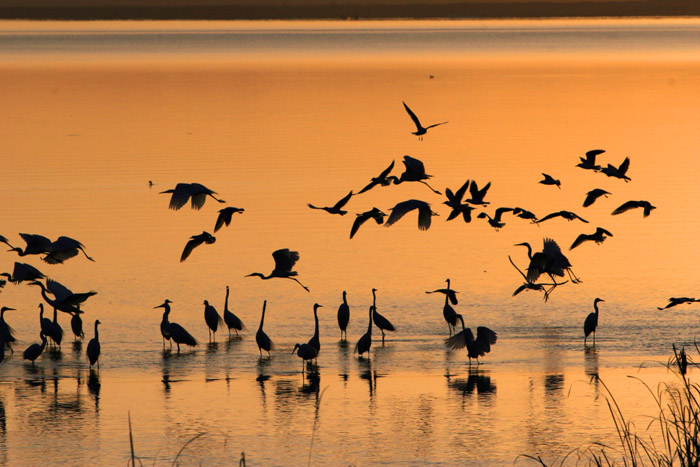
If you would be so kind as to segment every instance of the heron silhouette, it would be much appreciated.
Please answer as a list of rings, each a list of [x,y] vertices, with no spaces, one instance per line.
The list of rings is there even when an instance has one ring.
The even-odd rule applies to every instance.
[[[376,304],[376,293],[377,289],[373,287],[372,291],[373,297],[373,310],[372,319],[374,323],[380,330],[382,334],[382,343],[384,343],[385,335],[385,331],[391,332],[395,332],[396,330],[393,324],[386,318],[377,311]]]
[[[84,313],[79,309],[80,304],[84,302],[92,296],[98,293],[94,291],[79,293],[74,293],[69,289],[53,279],[46,279],[46,287],[41,281],[31,281],[28,285],[38,285],[41,289],[42,296],[45,302],[54,308],[66,313]],[[55,297],[52,299],[48,297],[47,292],[51,293]]]
[[[192,209],[199,210],[203,207],[207,196],[209,196],[221,204],[226,202],[213,196],[217,193],[198,183],[178,183],[175,188],[160,192],[160,194],[171,194],[169,209],[174,210],[178,210],[181,208],[190,200]]]
[[[389,176],[389,174],[393,169],[395,162],[392,160],[391,164],[383,171],[376,177],[372,177],[369,183],[359,191],[355,194],[360,194],[364,193],[368,191],[376,186],[387,186],[391,184],[396,182],[398,178],[394,176]]]
[[[11,311],[16,309],[4,306],[0,310],[0,342],[4,345],[0,345],[0,347],[9,349],[13,353],[12,343],[16,342],[16,338],[14,335],[14,329],[5,321],[4,314],[7,311]]]
[[[47,317],[44,317],[44,307],[41,302],[39,305],[40,315],[39,313],[40,322],[40,326],[41,332],[45,334],[47,337],[51,337],[51,333],[53,332],[53,323],[51,319]]]
[[[94,262],[94,259],[87,255],[84,249],[84,245],[80,242],[72,238],[65,236],[60,236],[57,240],[51,243],[48,248],[49,252],[41,259],[49,264],[61,264],[68,259],[78,255],[80,251],[87,259]]]
[[[46,276],[33,266],[26,263],[15,262],[12,274],[8,273],[0,273],[0,276],[4,276],[8,278],[9,281],[15,284],[18,284],[24,281],[30,281],[44,279]]]
[[[457,318],[461,321],[462,327],[462,331],[445,340],[445,344],[449,349],[456,350],[461,349],[466,347],[469,360],[469,365],[471,368],[472,359],[476,359],[477,365],[480,364],[479,358],[490,352],[492,345],[496,344],[497,340],[497,333],[487,327],[481,326],[477,327],[476,339],[470,328],[465,327],[463,316],[457,313]]]
[[[374,206],[371,210],[361,213],[357,214],[352,226],[350,234],[350,239],[352,239],[359,229],[360,226],[370,219],[374,219],[377,224],[380,225],[384,223],[384,218],[386,214]]]
[[[217,310],[206,300],[204,300],[204,315],[205,321],[208,327],[209,333],[209,342],[212,342],[212,332],[213,334],[213,341],[216,342],[215,334],[219,326],[223,326],[223,321]]]
[[[0,240],[1,241],[11,247],[9,251],[14,251],[20,256],[44,254],[50,253],[49,247],[52,243],[50,239],[41,235],[35,234],[19,233],[20,237],[25,241],[26,245],[23,251],[20,247],[12,247],[4,236]]]
[[[49,336],[60,349],[63,335],[63,330],[57,320],[57,310],[55,307],[53,310],[53,320],[51,324],[51,328]]]
[[[611,193],[607,191],[602,189],[597,188],[588,192],[586,197],[583,203],[583,207],[588,207],[592,205],[599,197],[604,196],[607,198],[607,195],[610,195]]]
[[[572,266],[568,259],[562,252],[555,240],[546,237],[543,241],[543,250],[533,254],[531,246],[526,242],[517,244],[516,246],[527,246],[530,263],[527,269],[527,281],[535,283],[541,274],[546,273],[557,286],[562,284],[556,284],[555,276],[564,277],[567,273],[572,283],[580,283],[581,281],[572,271]]]
[[[418,182],[427,186],[430,190],[439,195],[441,195],[441,193],[430,186],[425,180],[431,179],[432,175],[426,174],[423,162],[406,154],[403,159],[403,163],[405,167],[404,171],[398,178],[394,178],[393,183],[396,185],[406,182]]]
[[[445,193],[447,200],[442,203],[453,209],[446,220],[449,221],[457,217],[461,214],[465,223],[471,222],[471,212],[474,208],[467,203],[462,201],[471,180],[467,180],[454,194],[450,188],[445,188]]]
[[[441,293],[445,295],[453,305],[458,305],[458,300],[456,294],[460,293],[450,288],[450,283],[451,283],[449,278],[446,279],[447,287],[445,288],[438,289],[431,291],[425,291],[426,294]]]
[[[593,346],[595,346],[595,339],[596,331],[598,324],[599,312],[598,303],[604,301],[603,299],[597,298],[594,301],[594,311],[587,315],[585,319],[583,328],[584,332],[584,345],[585,347],[588,336],[593,332]]]
[[[342,209],[347,203],[353,195],[351,190],[346,196],[339,200],[336,204],[331,207],[318,207],[309,203],[307,204],[309,208],[320,210],[323,210],[330,214],[335,214],[343,216],[348,212]]]
[[[214,230],[215,234],[223,225],[229,226],[232,220],[233,214],[238,213],[242,213],[246,210],[242,208],[232,207],[228,207],[218,210],[219,214],[216,221]]]
[[[457,314],[453,307],[449,304],[449,296],[447,293],[445,296],[445,302],[443,308],[443,316],[448,325],[449,336],[453,336],[457,322]]]
[[[414,112],[409,108],[405,102],[402,102],[404,107],[406,111],[409,115],[416,127],[416,131],[411,133],[419,137],[419,141],[423,141],[423,135],[426,134],[428,129],[441,125],[448,123],[448,121],[432,124],[426,127],[423,127],[420,121]]]
[[[513,293],[512,296],[516,296],[523,291],[528,290],[532,290],[544,292],[544,301],[547,302],[550,294],[554,289],[557,285],[562,285],[568,281],[562,283],[558,283],[554,282],[553,284],[537,283],[530,281],[527,277],[515,264],[510,256],[508,256],[509,261],[517,271],[518,271],[525,281],[522,285],[517,288]]]
[[[390,210],[392,211],[384,225],[388,228],[402,218],[405,214],[414,210],[418,210],[418,226],[419,230],[427,230],[430,228],[432,216],[437,216],[438,214],[432,211],[429,203],[419,200],[412,199],[398,203]]]
[[[625,158],[623,162],[617,167],[610,164],[606,167],[601,169],[601,172],[610,177],[618,178],[623,180],[626,182],[632,181],[626,174],[629,168],[630,162],[630,158]]]
[[[540,184],[547,185],[554,185],[561,189],[561,183],[559,179],[555,179],[550,175],[542,172],[543,178],[544,176],[543,180],[539,181]]]
[[[88,359],[91,367],[96,364],[99,371],[99,364],[98,360],[101,352],[101,347],[99,339],[98,325],[102,323],[99,320],[95,320],[94,327],[94,337],[89,341],[87,346],[86,353]]]
[[[614,236],[608,231],[598,226],[594,234],[580,234],[575,240],[570,247],[569,250],[571,250],[582,244],[585,241],[593,241],[597,244],[601,243],[608,237]]]
[[[79,312],[73,312],[71,319],[71,329],[74,335],[74,342],[77,342],[80,338],[80,340],[84,339],[85,335],[83,329],[83,322]]]
[[[601,166],[596,164],[596,157],[601,154],[606,152],[604,151],[606,150],[596,149],[595,150],[586,151],[585,157],[579,157],[580,163],[575,166],[584,169],[596,171],[601,171]]]
[[[298,251],[291,251],[288,249],[279,249],[272,253],[273,258],[275,262],[275,267],[269,275],[265,276],[261,273],[257,272],[252,273],[245,276],[246,277],[256,276],[264,280],[275,278],[285,278],[293,280],[308,292],[311,291],[296,278],[298,271],[292,271],[292,269],[300,257]]]
[[[40,336],[42,342],[41,344],[35,343],[31,344],[23,353],[23,359],[30,360],[33,366],[35,361],[43,352],[46,346],[47,342],[47,338],[45,334],[41,331]]]
[[[267,334],[263,331],[263,327],[265,315],[266,307],[266,299],[263,304],[262,313],[260,322],[258,330],[256,334],[256,342],[259,348],[260,354],[261,359],[262,357],[262,351],[265,350],[268,354],[268,358],[270,355],[270,351],[274,348],[274,344]]]
[[[361,336],[356,345],[353,352],[357,352],[360,357],[367,351],[369,360],[371,354],[369,353],[372,343],[372,338],[373,316],[375,311],[376,311],[374,306],[369,306],[369,320],[368,329],[366,333]]]
[[[231,329],[234,329],[237,336],[240,330],[241,331],[245,329],[245,326],[240,318],[230,311],[228,307],[229,293],[229,287],[227,284],[226,289],[225,305],[223,315],[223,319],[228,328],[229,338],[231,337]]]
[[[313,307],[314,318],[315,324],[315,329],[314,334],[308,342],[308,344],[312,346],[316,352],[316,359],[319,352],[320,354],[320,350],[319,327],[319,322],[317,312],[318,308],[322,307],[322,305],[315,303]]]
[[[584,223],[588,223],[588,221],[582,218],[576,214],[570,211],[563,210],[561,211],[551,213],[536,221],[534,221],[538,224],[543,222],[557,217],[561,217],[569,221],[575,220],[577,219]]]
[[[658,310],[661,310],[673,307],[677,305],[684,304],[688,304],[698,302],[700,302],[697,298],[684,297],[670,297],[669,302],[666,306],[662,307],[657,307]]]
[[[302,358],[302,374],[304,371],[304,365],[307,364],[307,365],[313,360],[317,358],[318,353],[316,349],[310,344],[306,343],[302,344],[296,343],[292,352],[292,354],[296,353],[298,357]]]
[[[465,200],[467,202],[471,204],[478,205],[485,205],[490,203],[483,200],[485,197],[491,185],[491,182],[488,182],[483,188],[479,189],[476,181],[472,181],[469,187],[470,195],[471,197]]]
[[[478,214],[477,218],[486,218],[490,226],[497,230],[498,230],[506,225],[502,220],[502,215],[507,212],[512,212],[514,208],[501,207],[496,209],[493,217],[489,216],[486,212],[482,212]]]
[[[338,324],[340,329],[341,341],[346,341],[347,337],[346,330],[349,322],[350,312],[349,306],[347,300],[347,292],[343,290],[343,302],[339,307],[337,312],[337,316]]]
[[[208,232],[204,231],[200,234],[191,236],[184,249],[181,255],[180,262],[185,261],[189,256],[193,250],[195,248],[203,244],[211,244],[215,242],[216,238]]]
[[[618,215],[620,214],[636,208],[643,208],[643,217],[648,217],[652,210],[657,208],[648,201],[641,200],[639,201],[628,201],[623,204],[614,210],[611,214],[614,215]]]
[[[171,311],[170,303],[172,303],[170,300],[166,299],[163,304],[159,305],[153,308],[165,308],[161,323],[161,332],[164,339],[169,339],[176,343],[178,354],[180,351],[180,344],[182,344],[193,347],[197,346],[198,344],[197,340],[183,327],[177,323],[169,321],[169,315]]]

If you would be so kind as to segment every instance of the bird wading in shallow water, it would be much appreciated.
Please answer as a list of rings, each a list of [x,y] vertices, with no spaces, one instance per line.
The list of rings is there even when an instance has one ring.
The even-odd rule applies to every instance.
[[[604,301],[603,299],[597,298],[594,301],[594,310],[596,311],[590,313],[585,319],[583,328],[584,330],[584,346],[586,345],[587,339],[590,334],[593,333],[593,346],[595,346],[595,337],[596,331],[598,324],[599,311],[598,307],[598,303]]]
[[[384,343],[385,335],[385,331],[391,332],[395,332],[396,330],[393,324],[386,318],[377,311],[376,304],[376,293],[377,289],[373,287],[372,292],[373,296],[372,315],[372,320],[374,323],[380,330],[382,334],[382,343]]]
[[[212,342],[212,333],[213,335],[213,341],[216,342],[215,334],[219,327],[219,326],[223,326],[223,321],[217,310],[206,300],[204,300],[204,318],[209,330],[209,341]]]
[[[477,333],[475,338],[470,328],[465,327],[463,316],[457,313],[457,319],[461,320],[462,330],[445,341],[445,345],[450,349],[455,350],[467,347],[470,368],[472,359],[476,359],[477,365],[480,364],[479,358],[490,352],[491,346],[495,344],[497,340],[497,334],[489,328],[481,326],[477,328]]]
[[[245,329],[245,326],[240,318],[230,311],[228,307],[229,293],[229,285],[226,286],[225,307],[224,305],[223,319],[228,328],[229,338],[231,337],[231,329],[234,329],[237,336],[240,330],[241,331]]]
[[[261,318],[258,330],[256,334],[256,342],[259,348],[260,354],[261,359],[262,357],[262,351],[265,350],[268,354],[268,358],[270,355],[270,351],[274,348],[274,344],[267,334],[263,331],[263,327],[265,315],[266,307],[266,299],[263,304]]]
[[[375,310],[375,306],[369,306],[369,323],[367,332],[361,336],[357,343],[353,352],[357,352],[361,358],[364,353],[368,353],[368,360],[370,357],[370,350],[372,342],[372,337],[373,317]]]
[[[165,340],[169,335],[169,339],[176,342],[178,354],[180,351],[180,344],[182,344],[193,347],[198,345],[197,340],[183,327],[177,323],[171,322],[169,320],[169,315],[171,311],[170,304],[172,302],[166,299],[163,304],[159,305],[153,308],[159,308],[161,307],[165,309],[161,323],[161,332]]]
[[[89,361],[91,368],[96,363],[99,371],[99,364],[98,360],[101,352],[101,347],[99,339],[98,325],[102,323],[98,320],[95,320],[94,327],[94,336],[89,342],[86,350],[86,354]]]
[[[349,320],[350,315],[350,311],[349,306],[347,300],[347,292],[343,290],[343,302],[339,307],[337,313],[337,319],[341,334],[341,341],[347,341],[347,336],[346,331]]]

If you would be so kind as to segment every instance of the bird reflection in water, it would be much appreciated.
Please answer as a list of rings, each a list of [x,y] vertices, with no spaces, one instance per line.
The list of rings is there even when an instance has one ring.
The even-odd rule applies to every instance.
[[[459,393],[465,398],[477,394],[479,398],[490,397],[496,393],[496,386],[489,376],[478,369],[469,371],[467,378],[453,378],[448,372],[445,376],[447,380],[448,388]]]
[[[598,391],[599,381],[599,360],[598,351],[596,347],[589,346],[584,348],[584,354],[585,374],[590,378],[590,382],[594,387],[597,395]]]
[[[564,388],[564,383],[565,379],[564,374],[558,373],[551,374],[546,374],[544,381],[544,387],[546,396],[552,395],[561,392]]]
[[[82,349],[82,342],[81,340],[77,340],[72,343],[72,350],[73,356],[77,358],[80,356]]]
[[[99,398],[101,387],[101,385],[98,372],[92,369],[91,369],[88,377],[87,386],[89,393],[94,396],[95,406],[96,412],[99,408]]]
[[[206,353],[209,354],[213,354],[217,352],[218,348],[218,343],[216,342],[209,342],[206,349]]]

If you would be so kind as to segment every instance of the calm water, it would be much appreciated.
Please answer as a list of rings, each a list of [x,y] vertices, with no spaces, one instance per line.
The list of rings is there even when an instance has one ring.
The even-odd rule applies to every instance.
[[[0,99],[3,103],[0,233],[20,245],[19,231],[82,240],[94,264],[80,256],[55,266],[9,252],[0,255],[0,270],[11,271],[15,260],[28,262],[75,291],[98,291],[84,306],[87,336],[98,317],[103,352],[100,372],[89,371],[83,345],[73,346],[67,316],[58,316],[66,334],[61,352],[46,352],[33,367],[21,360],[21,351],[39,338],[38,288],[8,284],[0,293],[0,304],[18,309],[5,313],[20,341],[2,364],[0,391],[0,463],[19,466],[53,463],[64,465],[125,465],[129,451],[127,416],[130,412],[136,452],[145,465],[170,465],[182,445],[199,434],[180,455],[181,465],[233,465],[243,450],[250,465],[307,465],[365,465],[511,465],[519,454],[539,454],[549,461],[595,442],[615,443],[603,388],[589,382],[596,373],[606,382],[628,415],[654,414],[653,402],[635,375],[651,386],[674,379],[664,366],[674,344],[693,342],[698,332],[698,305],[659,310],[671,296],[697,296],[699,164],[696,152],[700,113],[700,22],[690,20],[636,21],[293,23],[4,23],[0,35]],[[480,219],[446,221],[445,199],[414,183],[375,189],[351,199],[344,218],[307,208],[307,203],[330,207],[350,190],[358,190],[395,160],[398,175],[405,153],[422,160],[435,188],[456,190],[468,179],[491,184],[486,211],[519,205],[541,216],[566,208],[591,222],[552,219],[538,226],[508,215],[499,232]],[[540,249],[544,236],[557,239],[584,283],[559,286],[546,304],[536,291],[510,296],[524,282],[507,258],[526,268],[525,241]],[[423,292],[443,287],[446,277],[460,293],[457,308],[470,327],[485,325],[498,332],[498,341],[477,371],[469,371],[465,352],[446,351],[442,296]],[[178,259],[189,236],[213,229],[220,205],[209,198],[202,210],[170,211],[163,191],[180,182],[199,182],[215,190],[228,204],[247,209],[181,264]],[[428,201],[439,214],[428,231],[418,231],[414,212],[388,229],[368,221],[351,241],[348,237],[355,215],[376,206],[386,212],[398,202],[413,198]],[[241,339],[230,340],[221,331],[209,346],[202,312],[205,298],[222,312],[226,284],[232,288],[229,306],[248,326]],[[377,288],[377,306],[399,329],[373,344],[370,360],[356,358],[352,347],[366,329],[372,288]],[[173,300],[172,318],[201,340],[197,350],[163,351],[159,327],[163,299]],[[282,247],[300,251],[299,278],[312,293],[287,280],[262,281],[246,274],[273,270],[272,252]],[[313,335],[313,303],[321,303],[319,377],[308,379],[290,349]],[[629,156],[631,183],[574,167],[581,155],[594,148],[606,149],[598,163],[618,165]],[[603,298],[596,349],[583,349],[582,323],[596,297]],[[278,346],[270,358],[260,359],[254,338],[264,300],[268,300],[265,329]],[[347,345],[341,345],[335,315],[345,289],[352,308]],[[449,120],[419,141],[400,102],[406,101],[426,124]],[[614,234],[601,245],[585,243],[569,253],[568,247],[579,233],[592,233],[598,225]],[[635,210],[613,217],[610,211],[628,200],[649,200],[657,207],[647,219]],[[613,193],[587,208],[581,206],[586,193],[596,187]],[[561,179],[562,189],[538,184],[543,171]]]

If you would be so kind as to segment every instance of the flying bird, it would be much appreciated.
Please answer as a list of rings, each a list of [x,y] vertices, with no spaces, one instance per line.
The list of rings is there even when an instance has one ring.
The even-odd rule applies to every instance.
[[[534,224],[538,220],[537,216],[533,213],[532,212],[519,207],[515,207],[517,208],[513,208],[512,214],[516,216],[526,220],[531,220]]]
[[[605,239],[605,238],[614,236],[610,232],[600,227],[599,226],[593,234],[580,234],[575,240],[570,247],[569,250],[571,250],[583,243],[585,241],[593,241],[597,244],[602,243]]]
[[[425,180],[429,179],[433,176],[426,174],[424,164],[420,160],[407,155],[405,155],[403,161],[405,168],[404,172],[398,178],[394,178],[393,183],[397,185],[404,182],[419,182],[427,186],[430,190],[439,195],[441,195],[441,193],[430,186]]]
[[[599,197],[606,196],[612,194],[604,190],[596,188],[588,192],[586,197],[583,203],[583,207],[587,207],[593,204]]]
[[[477,218],[486,218],[489,225],[498,230],[507,224],[500,219],[504,213],[513,211],[513,208],[501,207],[496,209],[495,213],[493,218],[486,213],[487,212],[482,212],[478,214]]]
[[[464,201],[476,205],[485,205],[490,203],[483,200],[487,192],[491,185],[491,182],[488,182],[483,188],[479,189],[477,183],[473,180],[469,188],[471,198]]]
[[[373,188],[378,185],[383,186],[387,186],[391,184],[397,182],[398,178],[394,176],[388,176],[394,166],[394,161],[392,160],[391,164],[382,172],[376,177],[371,178],[371,182],[355,194],[361,194]]]
[[[551,213],[534,222],[539,224],[547,220],[557,217],[561,217],[569,221],[577,219],[585,223],[588,223],[588,221],[582,218],[573,212],[569,211],[562,210],[557,212]]]
[[[629,168],[630,162],[629,158],[625,158],[618,168],[610,164],[606,167],[601,169],[601,172],[605,174],[609,177],[619,178],[627,182],[631,181],[631,179],[625,175]]]
[[[483,326],[477,327],[477,333],[475,338],[470,328],[465,328],[464,321],[462,314],[456,314],[457,318],[462,322],[462,331],[445,340],[446,347],[453,350],[461,349],[466,347],[468,352],[469,364],[471,367],[471,360],[476,358],[477,364],[480,364],[479,358],[490,352],[491,348],[497,341],[497,333],[488,328]]]
[[[453,305],[458,305],[458,300],[456,294],[460,293],[450,288],[450,278],[446,279],[447,288],[443,288],[425,292],[426,294],[439,293],[445,294],[449,300]]]
[[[11,247],[10,251],[15,251],[20,256],[50,253],[49,247],[52,243],[50,239],[44,236],[36,234],[19,233],[20,237],[25,241],[26,245],[23,251],[20,247],[12,247],[5,237],[1,237],[0,240],[1,241]]]
[[[387,215],[378,209],[379,208],[374,207],[370,210],[362,213],[358,213],[354,222],[353,223],[350,234],[350,239],[352,239],[359,229],[360,226],[370,219],[374,219],[377,224],[380,225],[384,223],[384,217]]]
[[[193,250],[195,248],[205,243],[210,244],[214,243],[217,239],[212,235],[204,230],[201,234],[196,235],[192,236],[185,246],[181,256],[180,261],[181,262],[185,261],[189,256]]]
[[[79,308],[82,303],[92,296],[98,293],[94,291],[79,293],[74,293],[69,289],[53,279],[46,279],[46,286],[42,283],[38,281],[31,281],[28,285],[37,285],[41,287],[41,294],[45,301],[52,307],[66,313],[84,313]],[[55,298],[48,297],[47,292],[52,294]]]
[[[351,190],[347,195],[338,201],[334,206],[330,207],[318,207],[308,203],[308,207],[314,209],[323,210],[331,214],[337,214],[341,216],[347,214],[347,211],[341,209],[347,204],[347,203],[353,195]]]
[[[45,275],[36,268],[26,263],[15,262],[12,274],[8,273],[0,273],[0,276],[4,276],[8,278],[9,281],[15,284],[18,284],[24,281],[30,281],[44,279]]]
[[[670,297],[669,302],[666,306],[662,307],[657,307],[658,310],[661,310],[673,307],[677,305],[684,304],[688,304],[698,302],[700,302],[697,298],[684,297]]]
[[[568,259],[562,252],[555,240],[546,237],[543,241],[543,250],[533,254],[531,246],[526,242],[517,244],[517,246],[527,246],[530,263],[527,269],[527,273],[526,277],[528,282],[535,283],[541,274],[548,274],[556,286],[557,284],[553,276],[564,277],[567,273],[572,283],[580,283],[581,281],[572,271],[572,266]]]
[[[412,199],[397,204],[394,208],[391,208],[391,213],[385,224],[387,228],[399,220],[407,213],[414,210],[418,209],[418,228],[421,230],[427,230],[430,228],[432,216],[435,216],[439,215],[430,209],[430,204],[424,201]]]
[[[287,278],[295,281],[308,292],[311,291],[296,278],[298,271],[292,271],[292,269],[300,257],[298,252],[287,249],[279,249],[272,253],[273,258],[275,262],[275,267],[271,273],[266,277],[262,273],[256,272],[247,275],[245,277],[256,276],[264,280],[275,278]]]
[[[643,208],[643,217],[647,217],[653,209],[657,208],[647,201],[641,200],[639,201],[628,201],[617,208],[610,214],[617,215],[625,212],[631,209],[638,208]]]
[[[446,220],[449,221],[457,217],[461,214],[463,217],[465,223],[471,222],[471,212],[474,208],[467,203],[462,202],[463,198],[470,183],[468,179],[454,194],[451,189],[447,188],[444,190],[448,200],[442,203],[448,206],[452,209],[450,214]]]
[[[66,260],[78,255],[78,251],[82,252],[87,259],[94,262],[94,259],[87,255],[84,249],[84,245],[80,242],[72,238],[65,236],[60,236],[57,240],[51,243],[48,248],[48,254],[41,259],[49,264],[61,264]]]
[[[229,226],[232,220],[233,214],[238,213],[242,213],[246,210],[242,208],[232,207],[228,207],[218,210],[219,214],[216,221],[214,230],[215,234],[223,225]]]
[[[549,295],[558,285],[562,285],[568,281],[561,283],[546,284],[542,283],[537,283],[530,281],[524,273],[517,267],[509,255],[508,257],[509,261],[517,271],[518,271],[525,281],[522,285],[517,288],[513,293],[512,296],[515,296],[525,290],[532,290],[544,292],[544,301],[547,302]]]
[[[411,118],[414,123],[416,127],[416,131],[411,133],[419,137],[419,141],[422,141],[424,133],[425,135],[428,129],[441,125],[448,123],[447,121],[430,125],[426,127],[423,127],[418,118],[413,111],[409,108],[405,102],[403,102],[403,106]]]
[[[166,194],[170,193],[171,197],[169,205],[169,209],[174,210],[178,210],[181,208],[190,200],[192,209],[196,210],[200,210],[204,204],[208,195],[221,204],[226,202],[213,196],[217,193],[198,183],[178,183],[175,188],[160,192],[160,194]]]
[[[601,166],[595,164],[596,160],[596,156],[597,156],[605,152],[605,150],[597,149],[586,152],[586,157],[580,157],[580,163],[575,166],[580,168],[585,169],[596,171],[601,171]]]
[[[586,345],[587,337],[593,332],[593,344],[595,347],[595,337],[599,314],[598,303],[604,301],[603,299],[597,298],[594,301],[594,311],[587,315],[585,319],[583,328],[584,330],[584,346]]]
[[[559,179],[554,179],[552,176],[545,173],[542,173],[544,179],[538,182],[541,184],[546,185],[555,185],[560,189],[561,189],[560,184],[561,186],[561,183]]]

